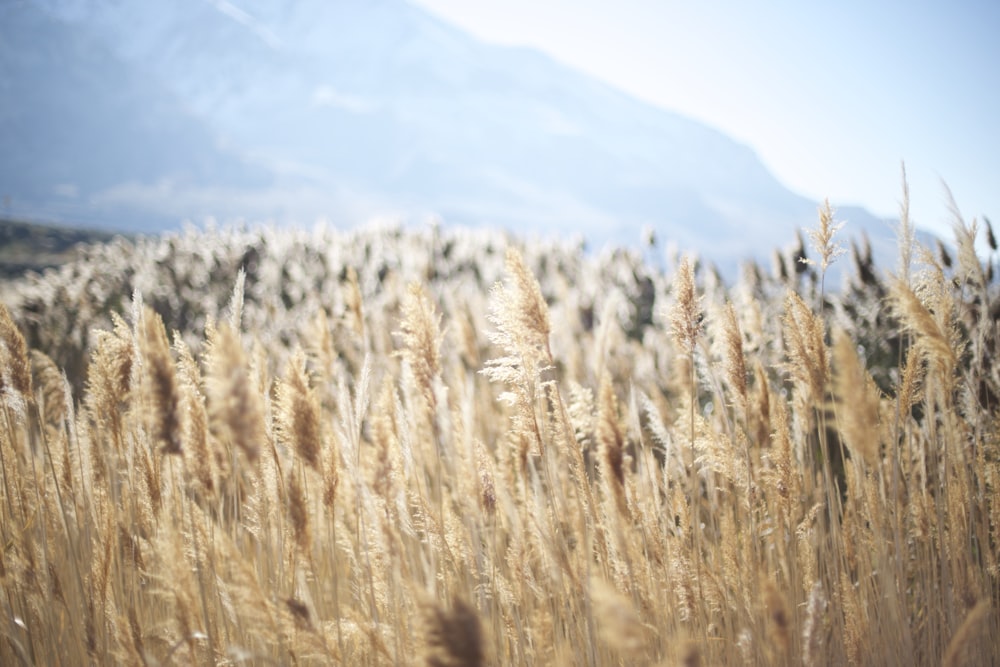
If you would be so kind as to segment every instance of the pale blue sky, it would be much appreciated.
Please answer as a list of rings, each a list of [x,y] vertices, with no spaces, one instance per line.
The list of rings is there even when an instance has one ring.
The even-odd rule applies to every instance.
[[[1000,2],[896,1],[800,1],[748,2],[713,0],[412,0],[439,17],[493,43],[535,47],[566,63],[654,104],[703,121],[752,147],[781,181],[795,191],[818,200],[828,196],[834,205],[860,204],[881,216],[897,216],[901,197],[900,162],[905,159],[911,191],[911,215],[917,224],[938,231],[951,229],[942,180],[947,181],[965,218],[988,216],[1000,229]]]

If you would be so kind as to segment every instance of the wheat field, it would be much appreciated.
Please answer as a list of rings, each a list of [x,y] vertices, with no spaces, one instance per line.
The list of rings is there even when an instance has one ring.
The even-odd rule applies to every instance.
[[[931,251],[917,245],[903,209],[897,266],[877,267],[862,243],[842,258],[833,212],[826,206],[807,245],[766,269],[749,263],[732,285],[700,262],[683,257],[664,270],[637,251],[586,252],[580,243],[521,242],[498,233],[440,229],[354,231],[208,230],[94,246],[63,268],[9,285],[0,315],[0,540],[0,665],[258,665],[999,665],[1000,369],[996,363],[1000,309],[993,230],[956,220],[954,246]],[[826,274],[835,259],[845,274],[840,286]],[[981,233],[990,248],[975,253]]]

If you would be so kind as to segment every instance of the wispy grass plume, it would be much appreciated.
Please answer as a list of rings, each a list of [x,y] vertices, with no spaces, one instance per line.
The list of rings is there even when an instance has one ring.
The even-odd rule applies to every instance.
[[[249,461],[257,460],[266,439],[263,409],[260,396],[254,389],[249,370],[248,362],[239,338],[232,328],[226,324],[221,324],[209,339],[206,385],[210,423],[213,431],[243,451]]]
[[[153,440],[164,454],[180,454],[182,450],[181,427],[181,401],[175,367],[165,329],[161,317],[147,307],[144,311],[139,325],[141,332],[139,338],[143,358],[144,386],[149,399],[149,408],[146,414],[150,416]]]
[[[18,413],[23,415],[27,403],[32,400],[31,366],[26,344],[23,336],[13,321],[6,306],[0,302],[0,384],[0,391],[6,404]]]

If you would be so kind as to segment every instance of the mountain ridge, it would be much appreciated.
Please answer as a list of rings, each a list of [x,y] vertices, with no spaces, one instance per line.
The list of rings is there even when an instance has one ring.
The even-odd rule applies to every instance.
[[[252,181],[248,187],[238,178],[134,178],[88,194],[107,210],[153,211],[180,219],[206,216],[307,223],[322,216],[345,225],[382,215],[418,218],[434,215],[459,224],[496,224],[510,229],[583,234],[595,243],[637,241],[641,227],[651,226],[683,247],[722,261],[761,255],[794,238],[795,229],[815,223],[817,203],[790,192],[771,175],[750,148],[705,125],[635,99],[532,50],[486,45],[414,6],[396,0],[323,2],[298,0],[280,3],[185,0],[154,5],[132,1],[34,0],[25,5],[84,33],[90,31],[122,62],[161,86],[204,131],[201,144],[212,149],[209,156]],[[877,233],[888,227],[863,210],[848,208],[853,228]]]

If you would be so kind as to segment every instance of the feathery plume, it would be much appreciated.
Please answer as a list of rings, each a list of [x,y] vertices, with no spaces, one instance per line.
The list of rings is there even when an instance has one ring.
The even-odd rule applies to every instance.
[[[179,387],[183,412],[186,417],[184,429],[187,455],[202,490],[206,494],[211,494],[215,487],[212,456],[208,443],[208,418],[204,397],[201,391],[201,378],[198,366],[190,350],[178,333],[175,332],[174,346],[178,359],[177,366]]]
[[[92,355],[92,360],[88,370],[88,397],[96,392],[107,399],[102,407],[109,411],[119,412],[118,404],[127,400],[132,387],[132,371],[134,363],[134,345],[131,330],[123,318],[116,313],[112,313],[113,331],[97,331],[95,335],[96,341]]]
[[[975,244],[978,233],[978,222],[974,218],[968,225],[964,220],[958,207],[949,189],[945,186],[949,203],[949,208],[953,217],[952,226],[957,248],[957,266],[956,277],[981,289],[987,284],[985,272],[976,252]]]
[[[228,317],[229,326],[235,331],[240,331],[242,327],[243,311],[245,295],[245,285],[246,275],[245,268],[241,267],[238,272],[229,304],[229,319]]]
[[[212,431],[229,440],[243,451],[250,461],[256,460],[266,437],[263,408],[259,394],[254,390],[245,355],[240,341],[233,329],[225,323],[214,329],[208,344],[208,370],[206,384],[209,412],[209,421]]]
[[[725,381],[729,388],[736,396],[736,406],[744,416],[748,413],[749,402],[746,367],[743,348],[743,336],[738,321],[734,304],[730,300],[725,306],[722,332],[724,344],[723,360],[725,371]]]
[[[309,380],[305,366],[305,354],[298,349],[291,358],[286,376],[277,389],[277,434],[279,439],[291,447],[304,462],[315,471],[319,472],[321,447],[320,416],[320,408],[318,399],[309,385]]]
[[[925,369],[923,362],[924,350],[919,346],[915,346],[910,349],[904,362],[898,387],[896,391],[898,410],[903,414],[909,413],[912,409],[921,399],[922,382]]]
[[[684,258],[681,263],[674,278],[673,287],[675,294],[674,303],[669,314],[671,332],[681,348],[688,355],[693,357],[697,339],[702,332],[702,316],[700,298],[696,296],[693,265],[689,258]]]
[[[914,240],[914,229],[909,216],[909,189],[906,174],[905,163],[901,163],[902,189],[902,199],[900,205],[900,219],[897,231],[899,254],[899,265],[898,269],[901,277],[904,281],[909,281]]]
[[[0,392],[8,405],[22,407],[32,400],[31,366],[24,337],[13,321],[6,306],[0,301]]]
[[[599,578],[593,577],[590,582],[590,594],[594,607],[594,614],[599,636],[606,645],[618,652],[639,654],[648,642],[647,629],[632,602],[609,583]]]
[[[681,645],[680,660],[681,667],[700,667],[701,663],[701,654],[699,644],[692,640],[687,640]]]
[[[105,471],[105,438],[109,439],[115,451],[121,452],[124,445],[123,415],[126,402],[132,393],[132,380],[135,351],[131,329],[119,315],[112,312],[113,332],[98,330],[95,334],[95,343],[87,370],[85,404],[94,429],[89,440],[93,456],[91,458],[95,475],[102,478]]]
[[[351,324],[359,341],[365,339],[365,322],[363,308],[363,297],[357,273],[353,266],[347,268],[347,284],[345,288],[344,298],[348,313],[350,313]]]
[[[180,399],[176,374],[164,325],[161,317],[146,305],[143,310],[140,325],[140,347],[143,357],[143,371],[145,393],[149,396],[151,405],[148,415],[151,421],[153,441],[159,445],[163,454],[178,454],[182,453]]]
[[[836,370],[833,375],[833,390],[839,409],[837,413],[838,424],[850,451],[858,453],[870,468],[876,465],[879,453],[878,432],[880,397],[875,383],[860,361],[854,343],[842,329],[837,329],[834,334],[833,353],[833,366]]]
[[[445,609],[438,604],[429,605],[425,612],[425,620],[427,627],[427,662],[430,667],[479,667],[485,663],[482,630],[476,610],[470,605],[459,598],[455,598],[450,609]]]
[[[601,454],[601,471],[608,487],[612,492],[619,510],[625,513],[626,509],[624,490],[625,479],[624,474],[624,451],[625,439],[621,428],[618,399],[615,395],[609,374],[606,367],[602,373],[598,410],[597,436]]]
[[[926,346],[931,358],[944,361],[948,368],[954,368],[958,361],[956,353],[952,346],[949,333],[943,330],[938,320],[908,285],[898,278],[890,284],[890,305],[904,327],[919,337],[921,344]]]
[[[512,353],[533,355],[538,349],[547,351],[551,327],[548,307],[543,297],[538,282],[528,269],[520,252],[511,245],[506,252],[505,266],[507,278],[507,283],[497,283],[491,291],[491,313],[490,320],[498,330],[489,336],[491,341]]]
[[[783,318],[783,327],[786,350],[790,359],[788,366],[794,381],[803,390],[797,393],[796,401],[804,412],[809,412],[809,408],[822,403],[827,380],[829,376],[829,352],[824,341],[824,326],[820,318],[815,315],[799,295],[793,291],[789,291],[785,300],[785,314]]]
[[[325,465],[323,472],[323,503],[326,508],[331,509],[335,503],[340,479],[339,469],[340,465],[338,460],[340,455],[340,449],[336,432],[331,433],[331,446],[329,454],[326,458]]]
[[[492,342],[503,349],[505,356],[487,361],[481,372],[491,381],[507,384],[512,390],[502,393],[499,399],[515,408],[510,432],[514,441],[520,444],[522,456],[532,449],[532,443],[538,447],[542,445],[542,436],[535,412],[541,385],[541,373],[552,364],[549,346],[550,322],[548,309],[537,281],[527,268],[519,252],[511,246],[506,253],[506,283],[496,283],[491,291],[491,314],[489,318],[497,329],[488,335]]]
[[[820,659],[823,643],[822,624],[827,605],[820,582],[816,581],[811,589],[807,603],[805,620],[802,631],[803,663],[806,667],[813,667],[820,664]]]
[[[748,427],[757,444],[761,446],[768,444],[772,431],[770,423],[771,409],[771,395],[766,371],[759,357],[754,363],[753,369],[754,375],[754,392],[753,409],[750,414],[751,422]]]
[[[786,655],[790,647],[790,634],[792,621],[784,598],[772,581],[766,580],[764,587],[764,598],[763,603],[769,619],[769,636],[775,645],[780,655]]]
[[[45,421],[50,427],[57,428],[62,425],[67,413],[66,399],[64,389],[64,374],[50,357],[40,350],[31,349],[31,364],[33,375],[33,383],[36,388],[40,388],[41,394],[41,408],[44,412]]]
[[[293,597],[289,597],[284,600],[286,608],[298,627],[311,632],[315,631],[312,621],[310,610],[308,605],[299,599]]]
[[[941,239],[936,239],[936,245],[939,259],[941,264],[944,268],[949,269],[953,266],[953,260],[947,248]]]
[[[833,264],[839,257],[846,253],[846,248],[832,240],[839,230],[843,228],[844,222],[834,224],[833,220],[834,212],[828,200],[824,200],[824,204],[819,209],[819,219],[817,228],[807,230],[812,248],[821,258],[820,265],[821,270],[824,275],[829,266]],[[804,256],[798,260],[804,264],[815,264],[815,260],[809,259]]]
[[[983,623],[987,618],[991,610],[989,598],[979,601],[968,614],[949,642],[942,661],[943,667],[958,667],[963,664],[963,655],[975,639]]]
[[[303,553],[309,554],[312,540],[310,526],[310,520],[305,491],[299,475],[293,470],[289,472],[288,487],[288,510],[295,542]]]
[[[434,389],[434,383],[441,371],[441,363],[440,348],[442,337],[440,330],[440,316],[434,312],[434,308],[420,284],[412,282],[408,287],[402,306],[402,321],[397,334],[405,346],[400,353],[410,366],[416,385],[433,415],[437,402]]]
[[[497,501],[494,469],[494,463],[482,443],[477,440],[475,446],[476,467],[479,477],[480,505],[484,513],[489,516],[495,515]]]

